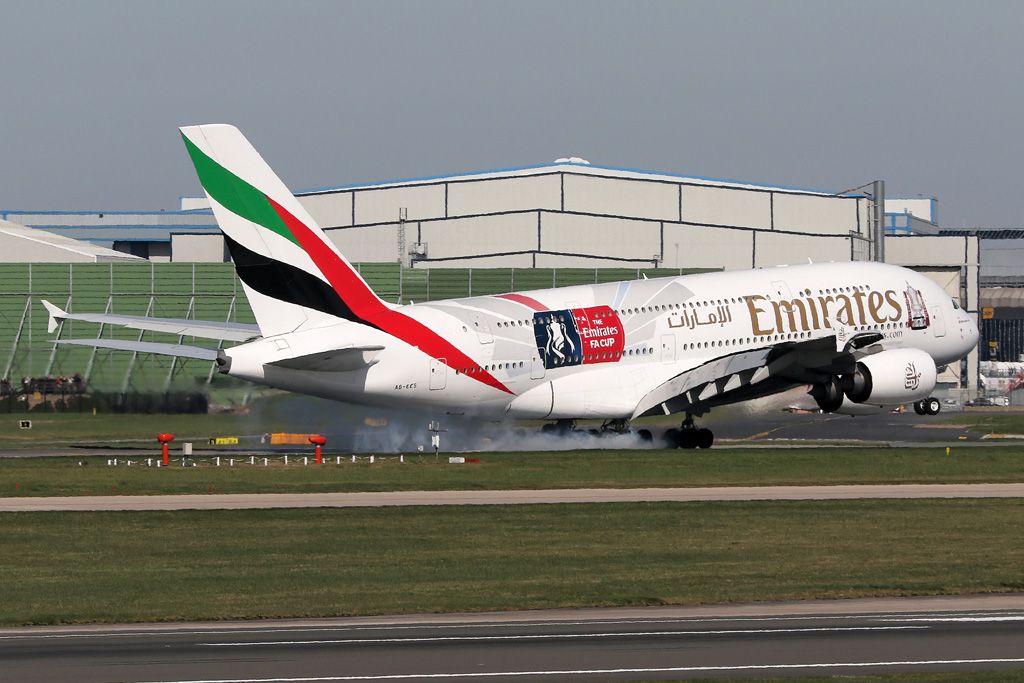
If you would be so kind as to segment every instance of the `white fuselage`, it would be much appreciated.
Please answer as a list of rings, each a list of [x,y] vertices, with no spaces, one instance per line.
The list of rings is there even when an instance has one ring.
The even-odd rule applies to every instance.
[[[475,362],[469,368],[427,355],[416,346],[368,326],[347,322],[263,338],[228,349],[230,375],[295,392],[359,403],[434,407],[447,412],[531,418],[629,418],[644,395],[653,387],[716,358],[779,344],[847,333],[878,332],[884,349],[916,348],[927,352],[939,367],[962,358],[978,343],[975,322],[933,280],[907,269],[876,263],[853,262],[781,267],[749,271],[713,273],[531,291],[511,295],[475,297],[404,306],[395,309],[431,329]],[[344,347],[385,347],[367,355],[369,365],[355,370],[332,372],[287,369],[267,363]],[[483,372],[499,380],[507,392],[479,380]],[[560,402],[554,406],[551,397],[557,390]]]

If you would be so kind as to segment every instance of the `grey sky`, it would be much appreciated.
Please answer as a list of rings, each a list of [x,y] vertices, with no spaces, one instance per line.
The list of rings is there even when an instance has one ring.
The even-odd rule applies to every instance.
[[[891,195],[936,195],[944,226],[1018,227],[1024,225],[1020,165],[1024,149],[1023,3],[905,2],[330,2],[9,2],[0,4],[0,98],[0,209],[175,209],[178,195],[201,192],[175,129],[190,123],[230,122],[240,126],[291,188],[305,188],[534,164],[573,154],[607,165],[841,190],[882,176]]]

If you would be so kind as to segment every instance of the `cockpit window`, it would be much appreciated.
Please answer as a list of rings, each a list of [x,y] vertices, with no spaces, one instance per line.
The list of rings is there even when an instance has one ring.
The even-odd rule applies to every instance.
[[[953,300],[952,298],[952,303],[954,310],[959,310],[960,306],[957,300],[954,298]]]

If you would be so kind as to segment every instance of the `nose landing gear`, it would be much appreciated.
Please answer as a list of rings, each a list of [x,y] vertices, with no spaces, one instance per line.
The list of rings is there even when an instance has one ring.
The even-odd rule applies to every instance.
[[[938,415],[941,409],[941,402],[936,398],[931,397],[914,402],[914,410],[917,415]]]
[[[706,449],[711,447],[715,439],[712,431],[706,428],[699,428],[694,424],[692,415],[687,414],[679,429],[672,428],[666,431],[664,437],[669,448],[677,448],[692,449],[697,448]]]

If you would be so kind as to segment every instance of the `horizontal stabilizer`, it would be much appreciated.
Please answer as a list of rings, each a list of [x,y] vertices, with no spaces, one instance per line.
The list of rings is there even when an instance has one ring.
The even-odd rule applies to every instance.
[[[366,368],[378,362],[376,357],[384,346],[361,346],[338,349],[273,361],[269,365],[296,370],[301,370],[327,372],[346,372]]]
[[[56,340],[56,343],[105,349],[149,353],[202,360],[215,361],[218,356],[218,350],[207,348],[185,345],[100,338],[102,339]]]
[[[69,313],[45,300],[41,300],[49,315],[48,332],[52,334],[60,320],[75,320],[123,327],[131,329],[159,332],[209,339],[237,341],[241,342],[260,336],[258,325],[250,324],[169,318],[158,318],[100,313]]]

